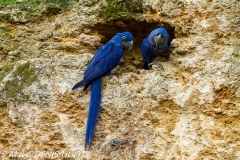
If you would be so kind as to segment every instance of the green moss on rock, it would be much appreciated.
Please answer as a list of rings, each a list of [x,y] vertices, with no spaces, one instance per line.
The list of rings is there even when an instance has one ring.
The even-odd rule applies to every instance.
[[[106,19],[126,18],[132,18],[136,16],[136,14],[144,12],[143,11],[142,5],[143,1],[141,0],[130,1],[118,0],[114,0],[106,3],[108,4],[104,6],[102,6],[102,10],[101,15]]]
[[[14,66],[14,64],[7,64],[3,66],[0,68],[0,82],[8,75],[13,68]]]
[[[11,98],[20,97],[23,99],[29,99],[30,95],[26,95],[22,92],[24,88],[25,88],[29,86],[37,79],[37,74],[38,70],[32,66],[31,66],[30,62],[27,62],[27,63],[17,66],[17,67],[11,74],[11,78],[6,82],[5,82],[4,86],[1,91],[0,96],[3,98]],[[6,68],[5,70],[7,70]]]
[[[11,25],[8,25],[4,24],[6,25],[1,25],[0,28],[0,57],[7,54],[6,52],[10,51],[14,51],[15,50],[19,47],[17,41],[15,41],[13,36],[10,33],[12,29]],[[0,19],[1,21],[1,17]]]
[[[36,18],[41,18],[43,14],[44,15],[51,15],[56,14],[61,12],[59,11],[66,11],[72,8],[75,3],[76,5],[77,0],[30,0],[32,1],[27,0],[23,0],[20,2],[16,2],[16,0],[0,0],[0,10],[5,12],[3,12],[0,16],[0,20],[2,21],[19,22],[25,23],[31,21],[36,21]],[[16,19],[12,17],[17,17],[17,19]],[[13,10],[15,11],[13,13],[12,9]]]
[[[239,58],[240,56],[239,54],[234,52],[233,54],[232,52],[232,56],[236,58]]]

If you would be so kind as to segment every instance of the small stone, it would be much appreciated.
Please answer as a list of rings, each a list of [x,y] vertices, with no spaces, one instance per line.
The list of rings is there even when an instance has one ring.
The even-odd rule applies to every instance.
[[[131,137],[130,142],[131,145],[137,142],[137,140],[133,138],[132,139]]]
[[[125,140],[123,140],[119,138],[115,138],[111,140],[110,143],[112,147],[117,148],[124,148],[126,143],[128,142]]]
[[[221,114],[222,113],[221,108],[215,108],[213,109],[215,113],[216,114]]]
[[[12,56],[16,56],[20,53],[17,51],[10,51],[9,50],[8,55]]]

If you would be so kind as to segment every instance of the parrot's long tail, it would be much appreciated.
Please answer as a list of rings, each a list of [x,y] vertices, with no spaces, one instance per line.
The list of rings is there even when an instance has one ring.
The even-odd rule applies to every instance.
[[[85,141],[84,146],[86,151],[86,149],[87,145],[89,150],[90,150],[91,144],[93,137],[95,125],[98,118],[99,110],[100,110],[101,94],[101,88],[102,82],[101,77],[100,77],[93,81],[92,80],[91,86],[91,90],[90,88],[91,93],[89,109],[88,113],[88,117],[86,131]]]

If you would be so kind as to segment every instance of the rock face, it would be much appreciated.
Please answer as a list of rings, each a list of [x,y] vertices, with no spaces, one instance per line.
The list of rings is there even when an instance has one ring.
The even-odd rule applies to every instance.
[[[240,51],[240,0],[220,0],[216,1],[208,0],[151,0],[124,2],[126,1],[94,1],[81,0],[69,11],[35,19],[33,21],[24,19],[21,23],[15,19],[7,20],[0,22],[0,45],[1,51],[0,92],[0,152],[7,153],[14,151],[30,153],[32,159],[38,159],[43,152],[42,158],[101,159],[240,159]],[[72,86],[82,78],[84,70],[98,48],[108,41],[116,32],[128,31],[133,34],[135,43],[132,52],[126,52],[119,66],[114,70],[119,76],[109,77],[104,75],[102,86],[102,107],[95,131],[92,147],[90,151],[84,151],[84,144],[85,130],[89,101],[89,89],[84,93],[82,88],[71,92]],[[154,66],[150,71],[140,70],[142,61],[140,49],[141,40],[157,27],[165,27],[172,38],[170,56],[156,59],[164,64],[165,72]],[[74,151],[78,154],[59,154]],[[53,151],[53,155],[46,154],[46,151]],[[4,11],[0,15],[10,14]]]

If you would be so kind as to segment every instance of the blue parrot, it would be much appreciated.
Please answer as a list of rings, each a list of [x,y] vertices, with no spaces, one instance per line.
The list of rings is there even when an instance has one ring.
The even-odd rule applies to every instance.
[[[168,33],[165,28],[157,28],[150,33],[148,37],[144,38],[142,42],[141,49],[143,60],[142,69],[144,69],[149,70],[149,66],[156,64],[157,65],[164,70],[163,65],[155,61],[154,60],[155,57],[163,55],[168,49],[170,45],[171,41],[169,36]]]
[[[82,81],[78,82],[72,89],[73,90],[78,89],[76,88],[84,86],[84,90],[85,90],[91,85],[90,91],[91,91],[90,105],[89,107],[87,124],[86,131],[85,141],[84,145],[85,151],[86,149],[87,145],[89,150],[90,149],[94,131],[94,130],[97,118],[98,120],[101,98],[101,77],[105,74],[112,75],[111,70],[116,67],[119,63],[123,55],[123,51],[127,48],[129,52],[132,49],[133,45],[133,37],[131,33],[127,32],[121,32],[123,33],[118,33],[108,42],[98,50],[88,65],[84,72],[84,76]]]

